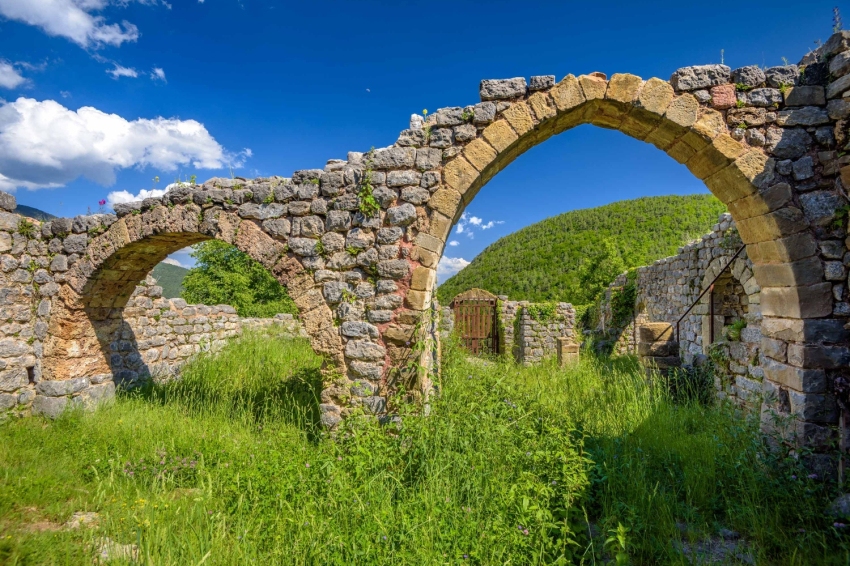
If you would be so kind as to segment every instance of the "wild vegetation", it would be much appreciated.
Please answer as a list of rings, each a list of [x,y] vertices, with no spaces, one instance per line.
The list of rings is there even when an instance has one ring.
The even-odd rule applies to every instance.
[[[433,398],[428,418],[399,403],[401,422],[380,425],[371,419],[351,418],[333,438],[316,425],[321,362],[306,343],[251,333],[185,367],[182,380],[121,395],[115,403],[91,413],[70,413],[53,422],[34,417],[0,425],[0,562],[7,564],[92,564],[92,555],[111,545],[135,545],[139,563],[150,564],[691,564],[711,540],[726,548],[719,563],[736,563],[736,556],[762,564],[845,564],[850,558],[850,542],[845,531],[822,513],[833,493],[822,478],[809,476],[786,451],[769,451],[754,419],[737,419],[728,407],[702,404],[692,381],[673,387],[658,377],[648,379],[632,359],[584,359],[579,366],[563,369],[550,364],[524,369],[504,360],[472,361],[449,343],[445,349],[440,396]],[[61,528],[74,511],[99,513],[91,528]]]
[[[500,239],[489,246],[459,273],[440,284],[437,293],[440,301],[446,305],[458,293],[476,287],[517,300],[570,302],[576,305],[590,304],[615,276],[629,268],[648,264],[655,260],[674,254],[679,246],[708,232],[721,213],[726,211],[725,205],[711,195],[649,197],[617,202],[596,208],[568,212],[539,222]]]
[[[234,307],[241,317],[271,317],[279,313],[297,314],[297,307],[285,289],[266,268],[245,253],[231,245],[217,240],[209,240],[193,246],[192,256],[196,261],[196,266],[190,269],[182,281],[183,289],[181,296],[188,302],[210,305],[226,304]]]

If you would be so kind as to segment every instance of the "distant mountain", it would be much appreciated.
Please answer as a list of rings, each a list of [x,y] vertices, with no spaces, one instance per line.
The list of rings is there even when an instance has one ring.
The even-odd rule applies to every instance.
[[[163,296],[167,298],[180,298],[183,289],[182,282],[189,270],[182,267],[164,263],[158,263],[150,273],[157,281],[159,286],[163,287]]]
[[[618,202],[596,208],[576,210],[546,219],[502,238],[491,244],[458,273],[439,285],[437,292],[440,302],[447,305],[457,294],[472,288],[481,288],[498,295],[507,295],[511,300],[562,301],[580,305],[593,301],[588,295],[588,280],[604,276],[615,266],[616,270],[612,277],[626,269],[649,264],[658,259],[675,254],[678,247],[708,232],[726,207],[712,195],[648,197]],[[608,264],[608,269],[596,269],[594,262]],[[612,259],[604,255],[610,250],[621,257]]]
[[[51,220],[57,217],[49,213],[33,207],[18,204],[14,212],[23,216],[35,219],[41,221],[46,221]]]

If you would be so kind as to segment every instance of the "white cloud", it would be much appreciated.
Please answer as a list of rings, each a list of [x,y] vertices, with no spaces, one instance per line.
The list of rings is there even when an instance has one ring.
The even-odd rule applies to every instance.
[[[121,77],[138,78],[138,73],[135,69],[131,68],[124,67],[114,62],[114,68],[106,71],[109,74],[116,80]]]
[[[161,261],[163,263],[180,267],[186,267],[177,260],[170,257],[167,258]]]
[[[444,256],[440,260],[437,267],[437,279],[442,282],[455,274],[471,263],[463,258],[453,258]]]
[[[6,18],[41,28],[47,35],[64,37],[85,48],[92,47],[96,48],[105,45],[120,46],[123,42],[135,42],[139,36],[138,28],[126,20],[121,23],[108,23],[104,17],[92,13],[106,8],[110,4],[126,5],[129,0],[121,0],[114,2],[110,0],[0,0],[0,14]],[[142,4],[155,4],[155,1],[143,0]]]
[[[114,184],[118,169],[151,167],[168,172],[184,167],[199,169],[219,169],[230,165],[238,167],[252,154],[247,149],[235,154],[228,153],[212,136],[202,124],[194,120],[167,119],[162,117],[129,121],[118,115],[105,113],[95,108],[85,107],[73,111],[52,100],[41,101],[22,97],[0,106],[0,189],[58,187],[83,176],[104,186]]]
[[[449,246],[450,246],[454,247],[459,245],[460,243],[460,242],[456,240],[453,240],[449,242]]]
[[[164,70],[162,68],[154,67],[149,77],[153,80],[160,80],[164,82],[167,82]]]
[[[27,81],[12,64],[6,61],[0,60],[0,87],[8,89],[13,89],[27,82]]]
[[[475,216],[470,216],[464,212],[456,225],[456,233],[461,234],[465,233],[468,238],[474,239],[473,228],[478,228],[482,230],[487,230],[499,224],[503,224],[505,221],[490,221],[485,223],[482,218]]]
[[[167,189],[142,189],[135,195],[125,190],[110,192],[107,196],[107,202],[110,207],[114,207],[115,204],[133,202],[142,200],[146,198],[157,198],[163,196],[167,191]]]

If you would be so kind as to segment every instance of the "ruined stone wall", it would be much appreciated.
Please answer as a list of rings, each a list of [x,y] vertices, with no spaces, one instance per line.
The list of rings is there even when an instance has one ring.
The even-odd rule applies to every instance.
[[[281,314],[271,319],[239,318],[233,306],[188,305],[184,299],[169,299],[162,297],[162,289],[150,275],[136,288],[124,309],[111,309],[101,330],[108,333],[100,342],[106,346],[111,372],[62,380],[43,380],[42,365],[50,305],[49,299],[35,296],[55,293],[67,267],[80,259],[73,254],[51,253],[48,246],[39,246],[38,242],[20,233],[20,217],[0,212],[0,242],[0,275],[8,284],[0,295],[0,315],[8,322],[0,328],[0,419],[10,414],[26,415],[30,413],[56,416],[69,406],[90,407],[100,401],[114,396],[116,387],[134,387],[149,379],[169,379],[178,374],[180,366],[196,354],[223,346],[226,341],[248,329],[279,326],[287,335],[306,337],[303,327],[292,315]],[[14,224],[18,233],[11,234],[7,231]],[[7,286],[10,281],[17,281],[17,289]],[[60,331],[74,333],[76,328],[65,328]],[[55,273],[52,277],[45,267],[52,267]]]
[[[722,215],[710,233],[682,247],[677,255],[659,260],[651,265],[638,268],[631,282],[636,288],[634,315],[624,320],[615,320],[611,300],[630,283],[627,273],[619,276],[606,292],[601,306],[597,330],[616,340],[613,350],[621,354],[637,353],[636,328],[645,322],[667,322],[674,326],[717,276],[721,275],[715,286],[715,333],[713,339],[709,336],[709,293],[705,294],[700,301],[679,324],[679,336],[673,336],[673,340],[678,339],[680,357],[685,365],[701,361],[700,357],[711,356],[719,369],[715,384],[720,398],[729,398],[739,404],[750,404],[757,408],[761,401],[760,394],[764,372],[760,355],[761,327],[760,289],[753,275],[753,264],[744,250],[732,261],[742,244],[735,225],[728,213]],[[746,327],[729,335],[730,326],[737,320]]]
[[[93,380],[109,373],[110,309],[124,307],[137,283],[168,253],[211,238],[232,244],[261,263],[291,293],[314,349],[327,359],[320,409],[323,423],[330,428],[355,409],[383,416],[398,373],[406,371],[416,343],[412,336],[430,306],[438,262],[454,224],[485,184],[527,150],[582,123],[613,129],[659,148],[705,184],[733,214],[760,287],[762,353],[766,355],[763,412],[797,418],[796,438],[811,447],[826,447],[835,440],[838,408],[834,384],[850,377],[850,336],[844,327],[850,315],[844,259],[847,249],[846,189],[850,180],[850,84],[850,32],[841,31],[796,65],[731,69],[723,64],[680,67],[669,79],[643,78],[630,74],[545,75],[481,81],[476,103],[439,109],[426,117],[415,115],[391,146],[328,161],[324,168],[295,171],[290,178],[213,179],[200,186],[179,186],[160,197],[116,206],[116,215],[53,220],[35,231],[17,228],[18,217],[0,220],[6,233],[0,245],[17,252],[0,258],[5,314],[1,353],[7,354],[5,381],[19,383],[25,374],[55,382],[51,388],[80,377]],[[698,347],[696,326],[692,323],[687,339]],[[684,294],[685,278],[669,292]],[[765,416],[766,429],[776,420]]]
[[[500,296],[497,308],[499,334],[500,352],[525,365],[531,365],[547,358],[557,356],[557,338],[569,338],[575,340],[575,310],[570,303],[531,303],[527,301],[509,301],[505,296]],[[439,327],[445,336],[454,330],[454,317],[451,307],[441,307]],[[552,309],[552,314],[545,316],[540,316],[535,308]]]
[[[519,350],[517,361],[526,365],[532,365],[557,354],[558,338],[569,338],[575,340],[575,311],[570,303],[560,303],[544,306],[554,306],[554,313],[550,316],[537,314],[534,308],[545,305],[523,302],[519,304],[516,342]]]

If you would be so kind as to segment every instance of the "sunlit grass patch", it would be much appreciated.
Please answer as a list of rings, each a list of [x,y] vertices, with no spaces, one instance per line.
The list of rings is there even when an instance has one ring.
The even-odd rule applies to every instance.
[[[0,562],[14,564],[90,564],[105,539],[137,548],[139,561],[150,564],[488,564],[604,563],[619,553],[638,564],[688,563],[673,541],[699,541],[725,527],[739,532],[759,564],[846,563],[846,539],[822,513],[831,495],[818,479],[809,479],[791,462],[766,451],[756,422],[738,419],[728,409],[691,402],[672,403],[664,382],[647,378],[634,359],[584,359],[579,366],[562,369],[550,363],[526,369],[508,362],[473,363],[451,344],[446,345],[440,394],[432,399],[429,418],[407,406],[399,425],[380,426],[373,419],[350,419],[332,439],[317,426],[322,363],[304,340],[287,340],[275,335],[247,334],[216,354],[203,355],[184,368],[181,380],[126,394],[93,413],[70,413],[55,421],[32,418],[0,424]],[[73,530],[60,528],[77,511],[98,512],[97,525]]]

